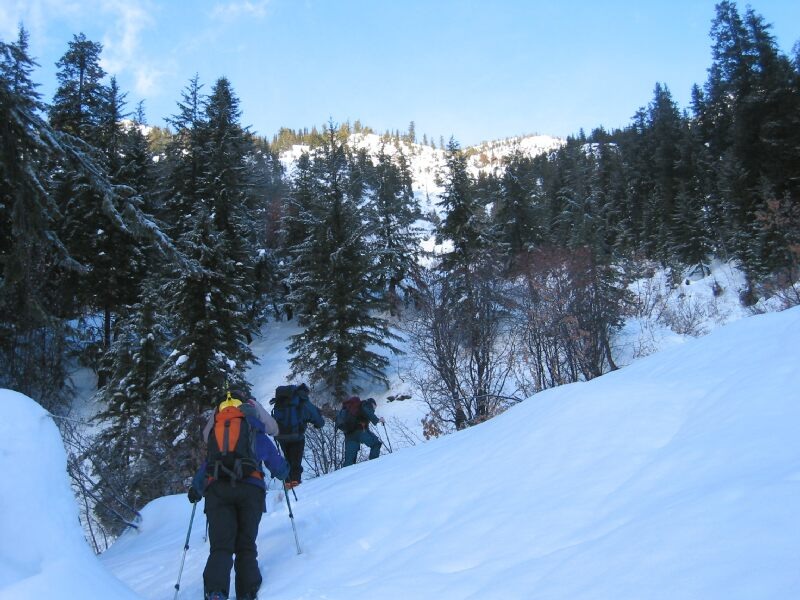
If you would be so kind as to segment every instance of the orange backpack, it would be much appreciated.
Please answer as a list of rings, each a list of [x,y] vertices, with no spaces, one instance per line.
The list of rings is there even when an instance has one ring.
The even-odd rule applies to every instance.
[[[215,413],[213,427],[210,432],[207,447],[207,474],[215,479],[223,479],[235,482],[249,476],[261,476],[256,450],[256,431],[248,420],[248,416],[252,419],[257,419],[252,408],[245,404],[233,405],[226,405]]]

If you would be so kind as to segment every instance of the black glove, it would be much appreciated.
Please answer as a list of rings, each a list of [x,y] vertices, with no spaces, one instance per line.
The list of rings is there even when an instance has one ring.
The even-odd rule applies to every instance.
[[[193,504],[198,502],[202,499],[203,495],[193,486],[191,486],[188,491],[188,497],[189,501]]]

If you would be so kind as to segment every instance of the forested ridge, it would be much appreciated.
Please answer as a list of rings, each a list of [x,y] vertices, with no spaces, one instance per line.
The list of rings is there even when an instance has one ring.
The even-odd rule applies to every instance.
[[[205,414],[227,387],[247,388],[246,371],[256,360],[249,343],[269,321],[293,319],[303,328],[290,342],[292,373],[312,386],[317,400],[334,405],[369,382],[386,382],[387,353],[397,352],[401,338],[419,363],[412,384],[429,409],[424,434],[437,436],[488,419],[522,397],[561,384],[595,377],[614,369],[614,336],[635,306],[625,284],[653,268],[707,273],[712,260],[734,261],[748,276],[743,304],[777,293],[795,304],[800,254],[800,44],[789,57],[781,51],[761,15],[723,0],[711,25],[711,60],[707,80],[693,87],[691,107],[677,107],[666,83],[654,83],[653,99],[622,130],[579,132],[554,151],[534,156],[514,152],[499,171],[474,176],[456,139],[445,144],[436,214],[422,213],[408,162],[416,147],[416,132],[384,134],[385,147],[375,155],[351,143],[350,133],[372,133],[360,123],[278,132],[270,141],[244,128],[237,95],[224,75],[210,85],[195,77],[187,82],[165,129],[147,127],[143,104],[130,108],[114,77],[100,67],[102,45],[75,34],[58,64],[58,91],[47,101],[37,92],[27,30],[0,45],[0,384],[27,394],[54,414],[62,414],[73,399],[69,373],[78,365],[96,372],[99,434],[92,441],[75,441],[72,475],[113,534],[119,515],[163,494],[182,492],[200,453],[199,431]],[[296,143],[307,148],[289,173],[280,159],[280,151]],[[420,241],[431,234],[441,244],[436,256],[423,256]]]

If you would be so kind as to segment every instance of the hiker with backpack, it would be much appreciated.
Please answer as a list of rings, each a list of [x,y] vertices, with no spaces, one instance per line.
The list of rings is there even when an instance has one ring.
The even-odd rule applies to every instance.
[[[230,391],[211,416],[203,432],[207,445],[207,457],[195,476],[188,492],[189,502],[196,503],[205,496],[205,512],[208,520],[210,551],[203,575],[205,596],[206,600],[224,600],[228,598],[231,568],[235,567],[235,588],[237,600],[254,600],[263,580],[258,566],[256,539],[262,514],[266,509],[266,494],[265,475],[260,463],[265,464],[272,477],[285,481],[290,468],[269,437],[278,432],[278,425],[262,406],[240,391]]]
[[[275,437],[290,467],[289,475],[285,484],[285,489],[292,489],[301,483],[303,468],[302,463],[305,446],[305,434],[308,424],[313,424],[318,430],[324,426],[324,420],[318,408],[309,399],[309,388],[303,383],[299,385],[288,385],[276,387],[275,397],[269,402],[273,405],[272,414],[278,426],[279,432]]]
[[[363,444],[370,448],[369,456],[371,460],[379,457],[382,444],[381,439],[369,429],[369,424],[385,423],[383,417],[377,417],[375,413],[376,402],[372,397],[362,401],[358,396],[353,396],[344,401],[336,417],[336,427],[345,434],[344,467],[355,464],[360,447]]]

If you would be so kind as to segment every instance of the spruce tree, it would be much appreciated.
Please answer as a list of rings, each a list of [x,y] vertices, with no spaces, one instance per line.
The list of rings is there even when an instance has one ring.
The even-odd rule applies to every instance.
[[[106,94],[102,81],[106,74],[100,65],[102,44],[88,40],[84,34],[73,35],[73,40],[69,42],[67,51],[56,63],[58,67],[57,78],[59,84],[49,111],[49,118],[53,127],[76,137],[90,144],[97,143],[99,118]]]
[[[789,58],[781,54],[767,24],[750,8],[743,19],[732,1],[719,2],[711,31],[713,63],[702,96],[698,95],[696,106],[698,120],[703,124],[716,175],[712,191],[714,203],[715,225],[722,233],[724,242],[742,262],[752,276],[760,277],[772,270],[786,266],[791,259],[787,240],[764,229],[762,215],[768,213],[770,202],[785,195],[792,196],[798,192],[796,178],[786,175],[796,163],[798,154],[797,112],[800,100],[797,78]]]
[[[160,367],[151,392],[158,401],[159,418],[174,425],[163,433],[171,437],[161,439],[167,453],[165,460],[179,467],[162,493],[173,493],[184,489],[186,479],[201,460],[202,441],[198,433],[204,425],[206,413],[224,398],[224,391],[229,387],[247,388],[244,375],[250,364],[256,361],[248,345],[248,328],[236,282],[237,265],[229,255],[225,238],[215,227],[215,220],[206,207],[199,206],[195,211],[193,228],[176,243],[194,267],[176,269],[165,277],[158,291],[164,313],[170,316],[170,336],[167,357]]]
[[[204,200],[202,189],[202,176],[204,165],[204,149],[207,132],[203,107],[202,86],[199,82],[199,76],[195,75],[181,93],[181,99],[178,103],[178,113],[167,120],[175,131],[166,148],[164,165],[161,178],[158,184],[159,194],[159,216],[168,226],[168,232],[173,240],[178,240],[192,229],[194,212]]]
[[[249,193],[254,180],[252,169],[254,163],[252,138],[240,123],[241,113],[238,100],[229,81],[223,77],[216,82],[204,104],[205,117],[203,127],[206,131],[203,150],[203,168],[201,178],[201,191],[214,219],[214,228],[221,234],[224,244],[223,249],[235,268],[230,274],[232,287],[236,292],[238,301],[244,306],[251,307],[257,303],[253,278],[257,243],[263,240],[266,223],[257,217],[267,218],[262,199],[258,200]],[[244,316],[250,315],[251,320],[242,323],[248,336],[258,325],[250,309]]]
[[[500,191],[493,215],[503,249],[507,256],[509,268],[513,268],[520,256],[533,246],[541,244],[543,237],[542,226],[542,217],[538,213],[535,198],[537,193],[535,182],[532,176],[531,160],[517,150],[506,161],[505,168],[500,180]]]
[[[196,432],[202,428],[205,412],[222,400],[226,386],[247,388],[243,374],[256,359],[248,345],[254,327],[246,308],[252,294],[248,279],[253,253],[244,219],[247,182],[245,172],[247,141],[239,122],[238,102],[225,78],[218,81],[210,98],[202,99],[199,94],[200,87],[195,77],[185,93],[176,122],[180,127],[170,151],[169,169],[162,188],[166,215],[174,215],[177,226],[172,229],[176,245],[188,259],[164,276],[159,292],[164,301],[164,311],[171,316],[170,327],[169,356],[161,366],[153,386],[161,418],[177,423],[183,434],[176,439],[162,440],[175,464],[197,465],[202,444]],[[169,489],[178,489],[190,474],[188,467],[175,475]],[[192,203],[189,213],[183,213],[190,199]]]
[[[163,300],[154,292],[155,277],[146,284],[140,302],[132,306],[127,315],[116,322],[114,341],[110,350],[104,358],[108,375],[104,384],[97,392],[104,408],[94,418],[104,424],[95,440],[91,453],[96,479],[95,491],[99,506],[96,512],[105,526],[118,533],[120,529],[119,519],[105,507],[113,508],[117,513],[128,515],[131,509],[137,510],[153,499],[172,489],[169,470],[163,469],[164,456],[169,454],[165,441],[158,431],[162,428],[158,401],[153,392],[155,379],[164,360],[170,334],[170,325],[162,309]]]
[[[289,347],[293,375],[306,374],[312,383],[320,384],[336,401],[343,400],[347,394],[361,390],[361,378],[387,383],[385,370],[389,360],[378,349],[397,351],[390,341],[397,337],[391,333],[385,319],[378,314],[386,307],[378,288],[380,270],[367,242],[368,224],[362,219],[359,209],[361,198],[351,196],[351,163],[347,149],[331,126],[326,131],[325,140],[313,160],[314,177],[301,180],[310,186],[295,197],[298,214],[289,218],[288,228],[307,226],[304,239],[291,248],[292,260],[288,284],[291,290],[289,298],[297,311],[298,323],[305,329],[293,337]]]
[[[399,290],[408,291],[417,263],[420,233],[419,229],[413,225],[420,216],[420,211],[412,189],[412,180],[407,161],[401,152],[394,161],[382,147],[377,157],[377,164],[374,171],[374,192],[370,203],[375,251],[381,273],[379,284],[385,292],[390,310],[394,315],[398,312],[400,303]]]
[[[60,215],[51,190],[49,166],[64,155],[58,136],[38,115],[44,107],[30,74],[36,64],[28,52],[28,32],[20,27],[18,41],[8,44],[0,40],[0,199],[0,355],[0,386],[18,390],[35,399],[48,410],[60,409],[71,396],[66,383],[69,330],[60,300],[59,285],[61,274],[77,266],[55,232]]]
[[[96,221],[99,225],[93,236],[88,232],[89,251],[95,258],[87,257],[87,263],[92,265],[85,282],[93,292],[91,303],[103,312],[103,349],[111,348],[111,337],[112,319],[121,312],[125,311],[125,306],[136,302],[140,289],[140,285],[147,267],[139,239],[126,228],[115,227],[101,212]],[[139,203],[138,190],[130,185],[134,182],[124,177],[123,172],[131,157],[124,153],[126,133],[123,126],[123,119],[127,116],[125,112],[125,95],[119,91],[116,78],[112,76],[98,113],[97,142],[110,182],[126,190],[127,198],[118,200],[117,206],[122,211],[127,203]]]

